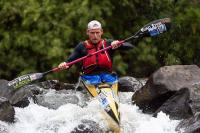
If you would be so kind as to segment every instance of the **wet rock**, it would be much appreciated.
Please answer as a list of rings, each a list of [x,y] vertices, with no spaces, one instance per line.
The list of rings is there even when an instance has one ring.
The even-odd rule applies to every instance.
[[[74,91],[74,96],[72,91],[70,91],[70,92],[66,90],[59,91],[53,90],[47,90],[49,91],[44,91],[43,93],[36,96],[37,100],[37,104],[53,109],[57,109],[58,108],[62,105],[69,103],[73,104],[77,104],[78,106],[79,100],[79,99],[75,93]]]
[[[8,87],[7,85],[9,81],[2,79],[0,79],[0,97],[4,97],[8,99],[10,99],[11,95],[12,97],[12,92],[13,90],[9,88]]]
[[[188,88],[183,88],[178,91],[171,97],[165,102],[164,103],[159,109],[158,108],[154,114],[155,117],[160,111],[161,111],[169,115],[171,117],[169,118],[176,119],[186,119],[191,117],[192,115],[193,117],[193,113],[188,103],[189,103],[189,92]]]
[[[124,92],[134,92],[143,86],[143,82],[137,79],[132,77],[126,76],[127,77],[123,77],[119,78],[119,91]]]
[[[76,88],[75,87],[75,85],[74,84],[64,83],[57,80],[49,80],[42,82],[36,84],[45,89],[50,89],[61,90],[65,89],[68,90]]]
[[[168,66],[162,67],[150,76],[150,77],[147,82],[141,89],[137,91],[133,94],[132,99],[133,103],[137,104],[144,112],[150,113],[154,113],[160,111],[167,112],[165,113],[171,114],[175,114],[172,116],[176,118],[180,118],[179,114],[185,114],[182,118],[186,118],[188,117],[192,114],[194,114],[199,111],[200,111],[200,69],[198,66],[194,65],[175,65],[173,66]],[[182,108],[176,108],[170,107],[170,105],[175,106],[175,105],[181,107]],[[188,91],[184,91],[180,89],[187,88]],[[187,110],[187,113],[183,111]],[[175,112],[179,112],[180,113],[175,113]]]
[[[177,132],[186,133],[199,133],[200,131],[200,113],[196,113],[195,116],[192,117],[188,119],[182,120],[176,128]]]
[[[96,123],[96,122],[89,120],[82,120],[81,122],[83,123],[80,124],[75,128],[74,129],[71,133],[103,133],[103,130],[104,129],[100,128],[99,124]]]
[[[4,98],[5,97],[0,97],[0,120],[8,122],[14,122],[14,116],[15,112],[13,107],[11,105],[8,99]]]
[[[16,90],[12,90],[14,89],[8,87],[7,85],[9,81],[5,80],[0,80],[0,96],[4,97],[8,99],[11,105],[18,107],[25,107],[29,105],[29,101],[28,99],[29,97],[33,97],[34,96],[32,92],[31,91],[28,86],[25,86],[20,88]]]
[[[9,100],[13,106],[20,107],[24,107],[28,106],[30,102],[29,102],[28,98],[30,98],[34,96],[32,92],[30,91],[28,87],[24,87],[19,89],[13,93],[12,94],[12,95]]]

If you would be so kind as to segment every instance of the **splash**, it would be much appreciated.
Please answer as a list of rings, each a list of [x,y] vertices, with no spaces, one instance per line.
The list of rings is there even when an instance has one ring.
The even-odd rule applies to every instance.
[[[0,121],[0,129],[1,133],[69,133],[71,132],[82,123],[82,120],[89,120],[95,122],[98,126],[94,128],[99,128],[99,131],[105,132],[109,131],[109,126],[106,121],[105,117],[103,117],[101,108],[99,105],[98,100],[94,98],[88,101],[86,106],[81,106],[77,104],[68,103],[63,105],[56,109],[50,109],[46,107],[42,106],[36,104],[31,101],[30,106],[23,108],[15,108],[16,113],[15,117],[16,121],[14,124],[10,124]],[[174,120],[170,120],[168,116],[162,112],[157,115],[157,117],[152,117],[151,115],[143,114],[141,110],[135,105],[132,105],[130,101],[132,93],[120,93],[120,101],[121,123],[121,133],[147,133],[151,132],[156,133],[176,133],[174,128],[178,125],[179,121]],[[86,127],[87,129],[87,124]]]

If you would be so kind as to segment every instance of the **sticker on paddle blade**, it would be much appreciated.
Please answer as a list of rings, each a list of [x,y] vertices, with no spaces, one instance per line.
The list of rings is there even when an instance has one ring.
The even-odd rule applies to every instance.
[[[155,36],[162,33],[166,31],[166,26],[164,24],[160,23],[159,23],[156,25],[151,24],[153,25],[152,28],[148,29],[149,32],[151,36]]]
[[[15,89],[19,88],[29,83],[30,81],[31,83],[31,79],[30,75],[25,75],[23,76],[22,76],[13,80],[8,83],[8,87],[9,86]]]
[[[22,76],[19,77],[9,82],[8,81],[8,86],[13,88],[16,89],[17,89],[32,82],[32,81],[42,78],[42,73],[33,73],[35,74],[30,74]]]
[[[140,30],[142,31],[146,31],[147,30],[149,32],[150,36],[155,36],[160,34],[166,31],[167,31],[166,25],[160,22],[156,23],[154,23],[148,26],[143,29]]]

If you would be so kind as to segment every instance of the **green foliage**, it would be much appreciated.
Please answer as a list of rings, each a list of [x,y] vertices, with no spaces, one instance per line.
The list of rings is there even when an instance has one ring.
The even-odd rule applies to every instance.
[[[128,68],[128,64],[127,63],[123,61],[123,57],[119,54],[116,54],[115,58],[114,56],[113,64],[113,68],[116,72],[121,74],[122,75],[126,75],[126,72]]]
[[[146,38],[133,42],[136,48],[122,54],[117,52],[114,61],[114,70],[116,70],[119,75],[129,75],[141,77],[147,76],[160,67],[165,65],[182,64],[196,64],[200,65],[200,10],[200,2],[197,0],[183,0],[179,1],[167,0],[134,0],[130,1],[126,0],[120,0],[117,2],[113,0],[108,1],[104,0],[99,1],[95,0],[91,1],[87,0],[17,0],[1,0],[0,3],[0,72],[0,78],[4,78],[10,80],[20,75],[28,73],[46,71],[56,66],[67,58],[79,41],[87,39],[87,37],[85,33],[87,24],[90,20],[95,19],[101,21],[104,28],[104,37],[106,38],[123,39],[133,34],[143,26],[153,20],[166,17],[171,17],[173,25],[170,32],[166,33],[154,38]],[[80,66],[76,65],[69,70],[53,74],[47,76],[47,78],[53,79],[54,78],[62,80],[74,80],[76,81],[79,74]]]

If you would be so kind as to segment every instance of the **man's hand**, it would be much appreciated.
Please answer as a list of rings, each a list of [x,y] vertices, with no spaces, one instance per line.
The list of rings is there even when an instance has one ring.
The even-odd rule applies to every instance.
[[[112,49],[116,49],[116,48],[120,47],[119,41],[117,40],[116,40],[111,43]]]
[[[63,69],[68,69],[69,67],[66,62],[63,62],[59,64],[58,67],[58,68]]]

